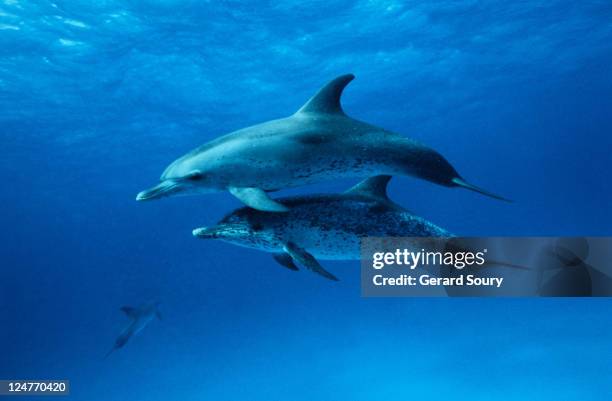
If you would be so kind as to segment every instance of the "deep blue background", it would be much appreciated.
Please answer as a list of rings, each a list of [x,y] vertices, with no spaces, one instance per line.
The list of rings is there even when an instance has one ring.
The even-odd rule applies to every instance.
[[[612,235],[610,167],[612,143],[612,7],[609,1],[456,2],[348,1],[264,2],[249,6],[240,1],[2,1],[0,9],[0,378],[71,378],[74,400],[407,400],[609,400],[612,389],[612,304],[609,300],[499,299],[360,299],[358,263],[324,263],[342,281],[333,284],[307,272],[294,273],[277,266],[266,253],[192,239],[191,228],[212,223],[239,203],[228,194],[167,199],[147,204],[133,201],[137,192],[154,184],[167,164],[195,146],[239,127],[292,114],[319,86],[339,74],[353,72],[358,77],[346,90],[342,104],[350,115],[421,140],[443,153],[469,181],[517,201],[509,204],[403,177],[395,178],[389,191],[395,201],[455,233],[469,235]],[[126,321],[117,308],[155,298],[162,300],[163,322],[156,321],[118,353],[102,359]],[[354,183],[349,181],[283,192],[341,191]]]

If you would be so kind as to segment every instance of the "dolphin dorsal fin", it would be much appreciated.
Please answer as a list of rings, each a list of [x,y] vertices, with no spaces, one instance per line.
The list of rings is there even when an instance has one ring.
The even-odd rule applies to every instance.
[[[388,200],[387,193],[387,186],[392,176],[386,175],[380,175],[376,176],[370,177],[360,182],[345,192],[345,194],[350,195],[359,195]]]
[[[137,308],[132,307],[128,306],[124,306],[119,309],[126,314],[126,316],[133,319],[137,317],[138,312]]]
[[[344,89],[354,78],[354,74],[345,74],[334,79],[324,86],[298,110],[298,113],[317,113],[340,114],[344,114],[340,102],[341,95]]]

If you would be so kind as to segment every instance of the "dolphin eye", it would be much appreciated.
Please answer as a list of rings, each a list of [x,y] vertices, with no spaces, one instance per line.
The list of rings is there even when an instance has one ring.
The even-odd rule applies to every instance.
[[[197,181],[203,178],[203,174],[202,173],[198,171],[196,171],[189,173],[185,178],[188,180],[193,181]]]

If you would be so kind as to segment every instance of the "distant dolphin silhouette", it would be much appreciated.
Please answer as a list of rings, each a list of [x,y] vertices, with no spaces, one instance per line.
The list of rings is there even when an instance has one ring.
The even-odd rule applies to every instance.
[[[274,258],[280,265],[296,271],[300,265],[328,279],[337,280],[337,278],[322,267],[317,259],[332,260],[360,260],[360,239],[367,237],[448,237],[453,236],[449,232],[409,212],[393,202],[387,197],[386,188],[391,176],[377,176],[366,179],[343,194],[302,196],[281,199],[277,201],[290,210],[286,213],[275,213],[255,210],[251,208],[241,208],[230,213],[215,226],[195,229],[192,235],[205,239],[218,239],[238,245],[274,253]]]
[[[162,318],[159,308],[159,302],[154,302],[141,306],[143,307],[136,307],[124,306],[119,309],[127,315],[127,317],[131,320],[129,324],[122,332],[116,340],[113,348],[104,356],[106,358],[115,351],[123,347],[129,340],[133,336],[137,334],[151,322],[155,316],[156,317],[161,320]]]
[[[466,182],[446,159],[436,151],[403,136],[351,118],[343,112],[340,102],[342,91],[355,76],[348,74],[336,78],[326,85],[292,116],[245,128],[216,139],[191,151],[168,166],[161,176],[161,181],[157,186],[139,193],[136,199],[142,201],[168,196],[215,192],[228,190],[245,204],[253,208],[264,211],[286,211],[288,207],[269,198],[268,192],[285,188],[342,178],[381,175],[404,175],[417,177],[448,187],[463,187],[497,199],[504,199]]]

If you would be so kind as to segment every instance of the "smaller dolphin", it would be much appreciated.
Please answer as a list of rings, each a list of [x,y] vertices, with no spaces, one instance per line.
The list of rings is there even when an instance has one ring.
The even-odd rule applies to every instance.
[[[110,354],[124,346],[128,342],[130,338],[138,333],[148,325],[154,317],[156,317],[161,320],[162,316],[159,310],[159,302],[152,302],[139,307],[122,306],[120,309],[131,321],[127,327],[122,332],[116,340],[113,347],[105,356],[106,359]]]
[[[218,239],[241,246],[274,253],[274,258],[280,265],[296,271],[300,265],[328,279],[338,281],[336,277],[321,266],[316,259],[335,260],[360,260],[360,239],[366,237],[453,237],[449,232],[409,212],[393,202],[387,197],[386,188],[391,176],[382,175],[368,178],[342,194],[302,196],[277,199],[280,203],[289,209],[286,213],[265,212],[246,207],[234,211],[226,216],[216,226],[194,229],[193,236],[205,239]]]

